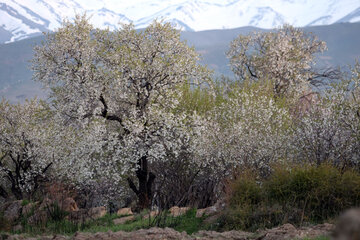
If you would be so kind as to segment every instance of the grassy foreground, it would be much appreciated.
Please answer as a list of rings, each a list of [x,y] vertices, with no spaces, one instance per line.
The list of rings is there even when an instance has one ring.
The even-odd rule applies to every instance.
[[[145,229],[153,227],[169,227],[181,232],[185,231],[186,233],[191,234],[200,230],[209,228],[204,223],[204,217],[198,218],[196,216],[196,209],[190,209],[187,213],[181,216],[175,217],[170,216],[167,212],[161,213],[158,217],[148,218],[148,212],[143,212],[135,217],[135,219],[122,224],[115,224],[112,220],[123,217],[115,214],[108,214],[103,217],[96,220],[83,223],[75,223],[65,219],[67,218],[48,221],[41,225],[29,225],[25,216],[20,220],[23,227],[22,231],[12,231],[11,233],[17,234],[24,233],[31,235],[31,236],[43,234],[54,234],[71,235],[78,231],[91,233],[111,231],[115,232],[120,231],[134,231],[140,229]]]
[[[114,224],[113,220],[119,218],[126,216],[119,216],[115,214],[108,214],[103,217],[93,221],[82,224],[77,224],[64,219],[56,221],[48,221],[45,225],[39,226],[32,226],[27,224],[23,218],[22,221],[24,225],[23,231],[13,231],[12,234],[24,234],[27,236],[50,235],[58,234],[62,235],[71,236],[76,232],[87,232],[91,233],[113,231],[111,232],[123,231],[127,231],[127,232],[154,227],[168,227],[180,232],[186,231],[185,232],[190,235],[201,230],[213,230],[213,226],[205,222],[206,216],[199,218],[196,217],[196,209],[190,209],[186,214],[176,217],[171,217],[167,211],[154,218],[145,218],[149,213],[144,212],[136,216],[134,220],[128,221],[123,224]],[[315,238],[304,238],[304,240],[328,240],[331,238],[325,237],[319,237]],[[0,232],[0,234],[4,234],[6,232]]]

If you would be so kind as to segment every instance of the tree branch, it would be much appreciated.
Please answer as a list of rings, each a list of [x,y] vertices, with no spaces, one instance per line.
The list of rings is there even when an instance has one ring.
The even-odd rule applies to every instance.
[[[120,124],[123,128],[125,132],[125,134],[129,134],[130,132],[123,124],[123,122],[121,118],[117,116],[113,115],[109,115],[108,112],[108,107],[106,102],[103,96],[104,95],[100,95],[99,99],[102,104],[103,104],[104,108],[102,109],[101,116],[108,120],[112,121],[116,121],[120,123]]]
[[[255,78],[257,78],[259,77],[255,74],[254,74],[249,65],[246,65],[247,68],[251,76]]]
[[[128,177],[127,180],[128,183],[130,188],[133,190],[136,195],[139,195],[139,191],[132,180]]]
[[[316,71],[312,71],[313,75],[308,80],[312,85],[317,86],[318,86],[324,83],[324,80],[328,79],[329,80],[335,80],[340,78],[341,73],[339,70],[331,68],[327,68],[325,69]]]

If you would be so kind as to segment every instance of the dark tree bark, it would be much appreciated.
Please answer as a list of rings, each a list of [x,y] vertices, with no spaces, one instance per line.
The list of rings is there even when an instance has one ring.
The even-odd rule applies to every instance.
[[[20,200],[26,197],[32,198],[36,191],[38,190],[40,182],[45,180],[41,175],[45,174],[52,165],[52,162],[42,169],[42,173],[31,173],[32,178],[33,190],[28,193],[24,192],[20,187],[27,183],[23,177],[24,173],[30,173],[32,166],[31,162],[26,154],[20,154],[14,155],[9,153],[4,156],[1,160],[5,159],[6,155],[13,163],[15,168],[11,169],[4,167],[4,165],[0,160],[0,167],[3,167],[2,171],[6,174],[5,178],[9,181],[11,185],[10,190],[12,195],[18,200]],[[5,198],[9,198],[9,193],[0,185],[0,196]]]
[[[146,156],[143,156],[138,162],[139,167],[136,172],[136,176],[138,180],[138,188],[130,178],[127,179],[129,186],[134,192],[137,195],[138,199],[138,210],[149,209],[151,206],[153,194],[152,191],[152,186],[155,179],[155,175],[151,172],[149,172],[148,165],[148,161]]]
[[[138,188],[134,183],[131,178],[127,179],[129,186],[134,192],[138,198],[138,209],[140,210],[145,209],[149,209],[151,206],[153,194],[152,191],[152,186],[155,179],[155,175],[150,171],[149,173],[147,156],[144,156],[138,160],[138,168],[136,172],[136,176],[138,180]],[[130,134],[130,130],[125,127],[123,123],[123,119],[118,116],[109,114],[108,110],[108,106],[106,101],[102,94],[99,99],[103,106],[102,111],[100,115],[107,120],[111,121],[115,121],[119,123],[122,127],[124,131],[124,135]],[[141,100],[140,96],[138,96],[136,104],[137,109],[138,108],[142,110],[139,112],[143,112],[144,108],[148,103],[148,96]],[[152,86],[148,84],[144,86],[148,89],[152,89]],[[88,115],[84,116],[88,118]]]
[[[6,190],[1,186],[0,187],[0,196],[4,198],[5,199],[7,199],[9,196]]]
[[[23,199],[23,195],[21,189],[19,188],[17,183],[16,182],[12,182],[11,191],[17,200],[19,200]]]

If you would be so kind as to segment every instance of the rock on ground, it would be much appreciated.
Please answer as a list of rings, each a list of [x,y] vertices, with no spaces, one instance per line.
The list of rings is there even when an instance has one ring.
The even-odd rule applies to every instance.
[[[99,207],[96,207],[89,209],[88,213],[91,219],[97,219],[102,217],[106,215],[107,212],[105,207],[103,206]]]
[[[21,212],[22,206],[22,202],[21,200],[17,200],[17,201],[12,202],[8,205],[4,211],[3,217],[9,221],[10,222],[14,222],[19,219]]]
[[[61,209],[67,212],[69,212],[78,211],[79,209],[77,205],[77,204],[73,198],[67,197],[69,198],[66,198],[62,201],[60,205]]]
[[[117,215],[121,216],[122,215],[133,215],[133,213],[131,209],[132,208],[122,208],[117,211]]]
[[[132,214],[131,216],[123,217],[112,220],[114,221],[112,222],[116,225],[127,223],[126,222],[134,220],[135,218]]]
[[[170,213],[171,216],[176,217],[183,215],[191,208],[187,207],[181,207],[175,206],[169,209]]]

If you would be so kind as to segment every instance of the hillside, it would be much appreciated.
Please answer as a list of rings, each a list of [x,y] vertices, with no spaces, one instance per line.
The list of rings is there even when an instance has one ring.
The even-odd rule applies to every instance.
[[[40,44],[43,39],[42,35],[8,44],[0,44],[0,96],[9,98],[13,101],[23,100],[36,95],[42,97],[46,96],[39,86],[31,80],[32,73],[29,69],[33,46]],[[327,26],[316,26],[303,28],[305,31],[314,33],[322,40],[327,42],[328,51],[318,57],[318,65],[345,66],[354,63],[355,59],[360,57],[360,23],[338,23]],[[217,75],[222,74],[231,76],[231,72],[228,65],[228,61],[225,54],[229,46],[230,41],[240,34],[246,34],[254,30],[265,31],[260,29],[252,27],[241,27],[241,28],[222,30],[212,30],[196,32],[182,32],[182,38],[186,40],[189,45],[193,45],[202,56],[202,63],[207,65],[214,70]]]

